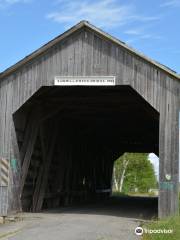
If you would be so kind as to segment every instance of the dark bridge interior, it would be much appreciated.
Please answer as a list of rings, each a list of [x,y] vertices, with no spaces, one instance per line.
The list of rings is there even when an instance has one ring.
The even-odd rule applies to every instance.
[[[21,198],[23,209],[27,211],[39,211],[46,208],[51,208],[87,201],[90,199],[105,198],[110,195],[113,164],[116,159],[125,152],[155,152],[158,156],[159,146],[159,114],[136,92],[129,86],[101,87],[77,87],[43,87],[26,102],[14,115],[14,120],[19,148],[22,168],[21,183]]]

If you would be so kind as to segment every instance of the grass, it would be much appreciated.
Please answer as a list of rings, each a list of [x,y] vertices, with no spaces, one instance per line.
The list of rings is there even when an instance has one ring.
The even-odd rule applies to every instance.
[[[151,223],[143,225],[143,229],[152,229],[150,230],[157,229],[165,229],[167,230],[172,229],[173,231],[173,233],[166,234],[164,233],[154,233],[150,234],[148,233],[144,233],[143,236],[142,240],[179,240],[180,238],[180,218],[178,215],[177,217],[173,217],[169,218],[163,220],[155,221]]]
[[[112,194],[112,196],[127,196],[128,194],[123,193],[125,192],[113,191]]]
[[[137,192],[133,193],[133,192],[126,193],[117,191],[113,191],[112,196],[137,196],[148,197],[152,197],[157,196],[152,193],[143,193]]]
[[[161,220],[154,221],[151,223],[142,225],[143,229],[167,229],[165,230],[172,229],[173,231],[174,232],[170,234],[154,233],[150,234],[146,233],[143,234],[142,240],[180,240],[180,216],[174,216],[176,217],[171,217]],[[179,210],[180,208],[180,194],[179,196]]]
[[[174,216],[176,217],[171,217],[161,220],[156,220],[146,224],[143,224],[143,226],[140,226],[144,229],[153,230],[159,230],[157,229],[166,230],[171,230],[172,228],[173,233],[144,233],[142,239],[143,240],[180,240],[180,216]],[[117,192],[113,192],[113,195],[116,196],[153,196],[153,194],[151,194],[145,193],[147,194],[141,193],[126,193],[128,194]],[[179,196],[179,210],[180,208],[180,194]]]

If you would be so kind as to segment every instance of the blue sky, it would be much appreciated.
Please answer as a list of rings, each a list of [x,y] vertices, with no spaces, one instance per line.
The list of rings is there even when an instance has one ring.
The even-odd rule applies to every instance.
[[[179,29],[180,17],[180,0],[153,0],[149,1],[137,0],[87,0],[54,0],[50,1],[46,0],[0,0],[0,27],[1,31],[0,36],[0,71],[2,71],[41,46],[67,29],[78,22],[83,19],[87,20],[125,42],[136,49],[161,63],[166,65],[180,73],[180,63],[179,65],[180,51],[179,45],[180,39],[180,33]]]
[[[180,41],[180,0],[153,0],[149,1],[137,0],[76,0],[41,0],[37,1],[33,0],[0,0],[0,73],[7,68],[66,30],[70,27],[82,20],[88,20],[93,24],[130,45],[134,48],[153,59],[167,66],[180,73],[180,49],[179,45]],[[155,155],[151,155],[151,160],[155,167],[157,175],[158,173],[158,161]]]
[[[38,0],[0,0],[0,72],[1,72],[52,39],[66,30],[70,27],[82,20],[86,20],[114,36],[125,42],[134,48],[155,60],[167,66],[180,73],[180,0],[153,0],[149,1],[137,0],[65,0]],[[158,176],[158,166],[159,162],[155,154],[150,154],[150,161],[154,164],[156,173]]]
[[[153,0],[149,1],[137,0],[95,0],[49,0],[0,0],[0,72],[1,72],[27,55],[66,30],[75,24],[82,20],[86,20],[114,36],[125,42],[134,48],[155,60],[167,66],[180,73],[180,12],[180,0]],[[155,154],[150,154],[150,161],[154,164],[156,173],[158,176],[158,166],[159,162]]]

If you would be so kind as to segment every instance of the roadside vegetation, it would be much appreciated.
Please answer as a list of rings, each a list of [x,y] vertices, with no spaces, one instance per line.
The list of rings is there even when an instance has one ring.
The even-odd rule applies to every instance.
[[[151,222],[153,223],[143,225],[143,230],[144,228],[153,230],[153,229],[157,230],[158,229],[162,229],[171,230],[174,232],[170,233],[151,233],[153,234],[145,233],[143,235],[142,240],[179,240],[180,238],[180,218],[178,215],[177,217],[167,218],[167,219],[156,221]]]
[[[143,234],[142,240],[179,240],[180,238],[180,216],[177,216],[168,218],[162,220],[152,221],[152,223],[146,224],[145,224],[141,227],[148,229],[172,229],[173,231],[173,233],[169,234],[157,234]],[[179,210],[180,208],[180,193],[179,195]],[[180,215],[180,212],[179,213]]]
[[[158,196],[158,184],[153,166],[148,159],[148,154],[142,153],[126,153],[116,160],[114,164],[113,177],[113,195],[118,196]],[[141,226],[144,229],[153,230],[164,229],[174,231],[171,233],[144,233],[141,239],[144,240],[180,240],[180,216],[174,216],[176,217],[171,217],[161,220],[156,220],[152,219],[151,223],[146,223]],[[180,208],[180,194],[179,196],[179,210]]]
[[[116,160],[114,164],[113,175],[113,193],[116,195],[120,193],[122,194],[135,195],[154,195],[157,193],[157,189],[158,187],[156,178],[153,165],[151,163],[148,159],[148,154],[146,153],[124,153],[123,155]]]

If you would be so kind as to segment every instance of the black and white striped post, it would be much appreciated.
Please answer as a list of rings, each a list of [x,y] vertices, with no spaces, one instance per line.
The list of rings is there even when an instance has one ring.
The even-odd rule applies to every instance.
[[[1,198],[0,205],[0,214],[1,216],[5,216],[7,215],[8,201],[8,192],[9,176],[9,162],[8,160],[4,158],[0,158],[0,200]]]

